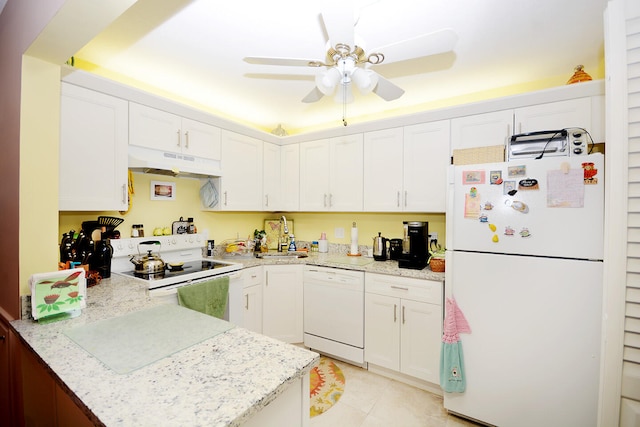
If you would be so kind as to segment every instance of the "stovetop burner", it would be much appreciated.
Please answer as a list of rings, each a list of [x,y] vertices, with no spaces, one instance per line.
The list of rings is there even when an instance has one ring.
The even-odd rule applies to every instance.
[[[137,272],[134,270],[123,272],[121,273],[123,274],[147,280],[154,280],[171,278],[206,271],[212,270],[229,266],[230,264],[207,260],[198,260],[196,261],[188,261],[178,268],[174,267],[170,269],[168,268],[161,272],[151,273]]]

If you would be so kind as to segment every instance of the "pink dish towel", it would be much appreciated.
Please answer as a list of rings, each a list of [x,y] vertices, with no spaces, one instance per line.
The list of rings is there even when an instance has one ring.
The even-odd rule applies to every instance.
[[[456,303],[455,298],[446,298],[446,306],[445,317],[443,327],[443,342],[448,343],[454,343],[459,341],[459,333],[471,333],[471,329],[463,313]]]

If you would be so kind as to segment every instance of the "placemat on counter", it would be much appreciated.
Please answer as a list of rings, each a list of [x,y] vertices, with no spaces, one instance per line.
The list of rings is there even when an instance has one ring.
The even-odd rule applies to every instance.
[[[69,329],[64,332],[68,337],[115,372],[125,374],[157,361],[226,331],[234,327],[229,322],[176,305],[160,305],[155,307]]]

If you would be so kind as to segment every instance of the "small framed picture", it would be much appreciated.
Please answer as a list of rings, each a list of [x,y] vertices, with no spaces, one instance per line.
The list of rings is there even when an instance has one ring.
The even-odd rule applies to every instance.
[[[516,181],[508,180],[509,181],[504,181],[504,190],[503,192],[506,196],[510,192],[514,190],[516,190]]]
[[[465,185],[485,184],[485,170],[466,170],[468,171],[463,171],[462,182]]]
[[[150,186],[150,190],[151,200],[175,200],[176,194],[176,186],[175,182],[171,182],[151,181]]]
[[[512,178],[513,177],[525,177],[526,175],[526,166],[524,165],[521,165],[517,166],[512,166],[508,167],[508,177]]]

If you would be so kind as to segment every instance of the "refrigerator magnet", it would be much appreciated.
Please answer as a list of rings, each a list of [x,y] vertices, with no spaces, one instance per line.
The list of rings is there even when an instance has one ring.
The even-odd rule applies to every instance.
[[[521,190],[539,190],[539,184],[537,179],[529,178],[525,179],[523,179],[518,182],[518,189]]]
[[[515,187],[516,187],[516,182],[514,181],[504,181],[503,187],[503,191],[505,195],[509,195],[513,196],[517,191]]]
[[[494,234],[492,238],[492,242],[497,243],[499,242],[499,238],[497,234]]]
[[[503,181],[502,176],[502,171],[491,171],[490,174],[490,184],[493,185],[498,185],[502,184]]]
[[[598,183],[598,178],[595,176],[598,172],[593,162],[582,162],[582,168],[584,172],[584,185],[594,185]]]
[[[505,226],[504,234],[508,236],[513,236],[515,232],[515,231],[512,227],[508,226],[506,228]]]
[[[519,201],[514,201],[510,204],[513,209],[522,213],[528,213],[529,209],[527,205],[523,202]]]
[[[531,234],[528,228],[524,227],[523,227],[519,233],[521,237],[526,238],[530,237],[531,235]]]
[[[519,177],[524,177],[527,175],[526,172],[526,166],[524,165],[521,165],[517,166],[512,166],[508,167],[508,177],[514,177],[512,178]]]
[[[479,221],[482,223],[488,223],[488,219],[487,215],[483,213],[479,217]]]
[[[463,171],[462,181],[463,185],[468,185],[485,184],[485,170],[469,170],[467,171]]]
[[[492,210],[493,208],[493,204],[490,202],[488,201],[484,203],[483,208],[485,210]]]

